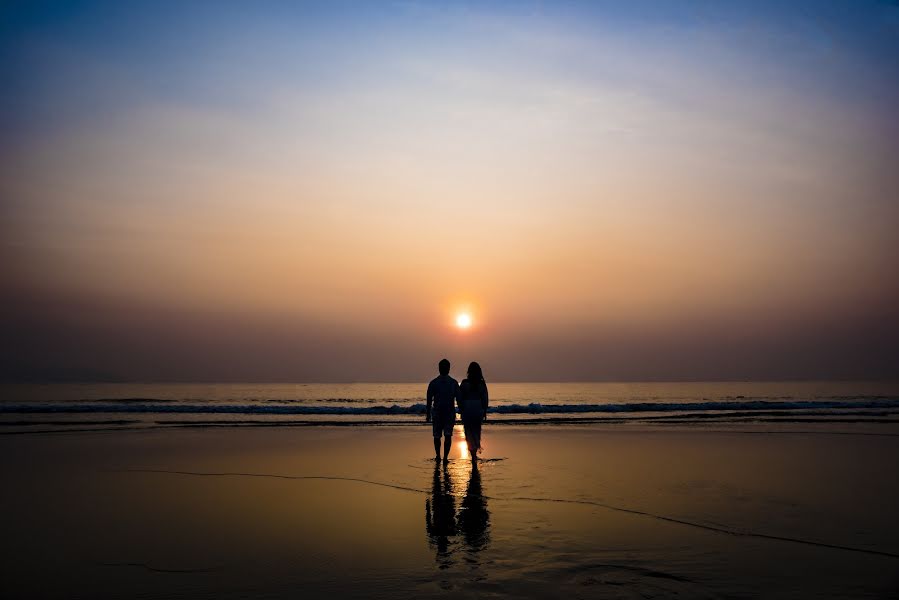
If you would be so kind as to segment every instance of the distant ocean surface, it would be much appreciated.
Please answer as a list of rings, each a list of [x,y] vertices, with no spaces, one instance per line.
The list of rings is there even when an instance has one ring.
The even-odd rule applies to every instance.
[[[129,383],[0,385],[0,433],[97,429],[226,426],[290,426],[336,424],[363,425],[419,424],[424,418],[426,382],[417,383],[291,384],[168,384]],[[763,422],[899,423],[899,382],[704,382],[676,383],[490,383],[490,421],[500,424],[617,423],[689,424]]]

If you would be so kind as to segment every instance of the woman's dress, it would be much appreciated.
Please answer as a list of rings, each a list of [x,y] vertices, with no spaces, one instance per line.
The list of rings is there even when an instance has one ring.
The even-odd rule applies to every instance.
[[[488,404],[488,393],[486,383],[482,381],[473,383],[466,379],[460,386],[460,409],[466,441],[473,454],[481,449],[481,428]]]

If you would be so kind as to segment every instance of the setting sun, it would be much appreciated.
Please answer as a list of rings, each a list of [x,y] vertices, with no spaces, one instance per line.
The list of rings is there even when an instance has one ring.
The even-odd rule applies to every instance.
[[[472,322],[471,316],[466,313],[462,313],[456,316],[456,326],[462,329],[467,329],[471,326]]]

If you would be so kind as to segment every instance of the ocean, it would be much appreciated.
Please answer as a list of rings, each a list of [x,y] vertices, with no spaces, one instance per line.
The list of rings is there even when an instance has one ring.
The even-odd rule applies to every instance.
[[[426,381],[418,383],[282,384],[164,383],[8,384],[0,387],[0,434],[44,431],[223,426],[382,425],[417,424],[424,419]],[[497,424],[634,423],[662,426],[755,423],[894,423],[899,421],[899,382],[808,382],[561,383],[488,383],[490,394],[489,421]]]

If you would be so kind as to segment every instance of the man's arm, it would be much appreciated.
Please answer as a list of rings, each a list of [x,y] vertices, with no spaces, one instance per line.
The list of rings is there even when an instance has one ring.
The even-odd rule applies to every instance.
[[[426,399],[426,422],[431,422],[431,409],[433,397],[432,384],[429,384],[426,394],[427,398]]]

